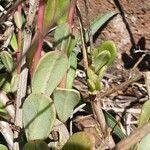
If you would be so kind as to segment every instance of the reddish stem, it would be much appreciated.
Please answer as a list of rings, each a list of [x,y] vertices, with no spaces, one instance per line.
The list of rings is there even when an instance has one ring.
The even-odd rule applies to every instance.
[[[70,30],[70,34],[71,33],[74,31],[72,30],[74,25],[73,19],[74,21],[74,17],[76,5],[77,0],[72,0],[70,6],[67,20]],[[59,87],[64,88],[66,87],[67,73],[66,73],[63,78],[59,85]]]
[[[37,32],[40,32],[42,35],[43,31],[43,26],[44,18],[45,4],[45,0],[40,0],[39,5],[38,15],[37,24]],[[30,71],[31,77],[33,73],[35,69],[35,68],[37,65],[37,64],[41,57],[41,54],[43,42],[43,38],[41,38],[38,42],[37,48],[33,58],[33,62],[31,68],[30,67]],[[38,34],[36,33],[35,33],[36,35]]]
[[[72,0],[70,5],[68,17],[68,23],[70,27],[72,33],[72,28],[74,25],[74,21],[73,23],[75,12],[76,4],[77,0]]]

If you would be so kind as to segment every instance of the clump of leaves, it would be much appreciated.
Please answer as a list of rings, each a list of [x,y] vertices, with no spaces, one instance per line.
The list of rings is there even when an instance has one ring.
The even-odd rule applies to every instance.
[[[28,68],[30,71],[30,78],[28,88],[28,92],[22,108],[22,117],[23,127],[25,131],[27,142],[24,146],[23,150],[34,149],[48,149],[48,145],[42,141],[48,138],[50,133],[53,129],[56,119],[59,119],[62,123],[66,123],[66,122],[72,114],[74,109],[80,103],[80,93],[75,89],[73,89],[73,80],[74,82],[77,66],[77,53],[76,48],[82,46],[81,38],[79,33],[74,33],[72,28],[76,5],[76,3],[72,4],[69,0],[45,1],[39,0],[37,20],[36,24],[34,24],[31,31],[33,38],[29,46],[32,46],[27,53],[27,60]],[[13,93],[16,98],[16,90],[18,93],[18,82],[20,81],[22,70],[20,60],[24,53],[22,52],[23,46],[23,40],[25,40],[25,34],[26,28],[24,24],[29,28],[30,20],[29,14],[28,16],[24,16],[19,6],[17,11],[15,12],[14,17],[15,26],[18,32],[15,30],[12,32],[11,39],[8,45],[12,51],[2,51],[0,54],[0,69],[4,69],[4,73],[0,75],[0,81],[1,89],[7,93]],[[95,48],[91,54],[91,56],[88,61],[91,62],[90,58],[93,58],[93,63],[90,63],[86,71],[87,75],[87,82],[89,90],[92,94],[98,92],[103,88],[102,79],[108,67],[112,64],[116,57],[117,51],[113,41],[104,41],[99,47]],[[63,149],[73,149],[75,147],[83,149],[90,149],[94,147],[93,137],[89,134],[83,132],[79,132],[71,136],[68,141],[63,147]],[[45,31],[62,10],[67,4],[70,4],[70,9],[54,24],[57,24],[54,34],[54,47],[46,52],[43,51],[42,47],[44,43],[44,35],[38,40],[39,32],[46,35]],[[92,36],[103,26],[103,24],[116,14],[116,12],[109,12],[98,18],[90,25]],[[118,126],[115,131],[121,138],[125,135],[118,133],[122,132]],[[85,45],[89,40],[87,30],[85,33]],[[3,108],[1,111],[1,116],[6,119],[6,114]],[[113,122],[115,122],[109,115],[105,115]],[[6,78],[5,74],[9,74],[9,78]],[[110,123],[111,128],[115,126]],[[18,65],[16,70],[15,68],[16,64]],[[82,141],[78,141],[79,137]]]

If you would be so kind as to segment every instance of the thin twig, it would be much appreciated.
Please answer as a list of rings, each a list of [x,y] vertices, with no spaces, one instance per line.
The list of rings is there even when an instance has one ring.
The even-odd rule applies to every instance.
[[[83,57],[84,67],[86,71],[88,67],[88,60],[87,53],[87,49],[85,43],[85,39],[84,34],[85,36],[84,32],[85,34],[83,27],[83,25],[80,13],[79,8],[77,8],[78,19],[80,27],[81,42],[82,44],[81,43],[82,47],[82,51]]]
[[[9,123],[8,123],[4,121],[0,121],[0,133],[2,134],[6,141],[9,148],[9,150],[14,150],[13,147],[13,133],[10,127]]]
[[[142,78],[143,77],[143,73],[140,73],[139,71],[139,75],[138,75],[133,78],[129,79],[126,81],[117,86],[114,87],[102,93],[100,93],[97,95],[99,99],[110,95],[113,93],[118,92],[120,90],[124,89],[125,88],[134,82]]]
[[[11,8],[7,10],[7,13],[1,17],[0,18],[0,23],[1,23],[7,18],[9,18],[7,17],[13,13],[11,12],[14,12],[21,3],[25,1],[26,0],[19,0],[14,4],[13,4]]]
[[[125,139],[118,143],[113,149],[114,150],[127,150],[133,145],[140,141],[143,137],[150,133],[150,122],[148,122],[148,123],[141,127],[137,129],[129,136]]]

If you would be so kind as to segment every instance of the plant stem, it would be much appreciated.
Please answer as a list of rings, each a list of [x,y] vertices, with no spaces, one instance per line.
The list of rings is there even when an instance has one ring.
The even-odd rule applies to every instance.
[[[72,28],[74,24],[73,20],[74,20],[75,11],[76,5],[77,0],[72,0],[70,5],[68,17],[68,23],[70,27],[70,28],[72,32]]]
[[[38,33],[39,31],[42,35],[43,31],[43,26],[44,18],[45,4],[45,0],[40,0],[39,3],[38,18],[37,23],[37,25]],[[30,70],[31,75],[32,75],[34,70],[35,70],[35,66],[36,67],[39,60],[40,60],[41,56],[42,47],[44,38],[42,37],[39,41],[38,39],[38,43],[36,51],[33,58],[33,62]]]
[[[104,115],[102,111],[101,103],[97,100],[96,95],[90,95],[90,99],[93,112],[95,117],[99,124],[102,131],[105,136],[107,129],[105,118]]]
[[[87,70],[88,66],[88,60],[87,53],[87,49],[85,43],[85,39],[84,34],[85,36],[84,32],[85,34],[83,27],[83,25],[80,13],[79,9],[77,7],[78,21],[79,19],[80,31],[81,39],[82,47],[83,61],[85,70]]]
[[[22,122],[22,105],[26,95],[27,84],[28,70],[25,66],[26,64],[26,57],[24,56],[21,61],[21,71],[19,81],[18,90],[17,92],[16,107],[15,124],[17,127],[21,128],[23,127]],[[28,34],[28,32],[25,32],[24,37],[24,42],[22,55],[24,55],[28,49],[31,43],[31,35]],[[20,150],[20,142],[21,144],[20,132],[19,134],[16,130],[14,133],[14,139],[15,142],[14,143],[13,149],[16,150]],[[18,140],[19,138],[19,141],[16,141],[15,140]]]
[[[150,71],[148,71],[144,73],[145,77],[145,81],[148,95],[148,99],[150,100]]]
[[[148,122],[148,123],[141,127],[137,129],[129,136],[125,139],[118,143],[113,149],[114,150],[127,150],[133,145],[140,141],[143,137],[150,133],[150,122]]]
[[[70,31],[70,34],[72,34],[73,30],[72,31],[73,25],[73,21],[75,12],[76,4],[77,0],[72,0],[69,8],[68,19],[68,23]],[[64,88],[66,87],[67,75],[67,73],[66,73],[63,78],[59,85],[59,87]],[[71,36],[70,38],[69,36],[70,39],[67,40],[70,42],[71,42]],[[67,52],[65,52],[69,55],[67,48],[66,47]]]
[[[121,84],[110,89],[103,93],[100,93],[97,95],[99,99],[105,97],[105,96],[109,96],[111,94],[123,89],[124,88],[128,86],[132,83],[142,78],[143,74],[142,73],[138,73],[140,74],[138,75],[133,78],[129,79]]]
[[[21,68],[20,63],[18,63],[20,59],[22,47],[22,29],[20,28],[18,28],[18,46],[17,59],[18,66],[17,67],[17,73],[20,74]],[[22,13],[22,7],[21,3],[18,7],[18,11],[21,15]]]

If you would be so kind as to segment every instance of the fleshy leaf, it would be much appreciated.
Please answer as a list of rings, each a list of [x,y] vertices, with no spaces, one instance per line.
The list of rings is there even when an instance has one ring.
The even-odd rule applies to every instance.
[[[4,74],[0,74],[0,90],[2,90],[6,92],[6,93],[9,92],[10,92],[10,78],[8,74],[6,73],[2,73]]]
[[[32,82],[32,92],[35,93],[43,93],[49,96],[51,95],[53,91],[58,85],[61,81],[64,75],[68,68],[68,60],[66,55],[62,53],[57,51],[47,53],[45,56],[42,57],[37,66],[33,75]]]
[[[23,150],[49,150],[49,147],[48,146],[44,141],[40,140],[36,140],[34,141],[29,141],[28,144],[27,142],[23,148]]]
[[[99,53],[94,59],[95,67],[95,71],[98,72],[103,66],[108,64],[109,60],[111,59],[111,55],[109,51],[107,50],[102,50],[104,51],[100,52]]]
[[[101,81],[103,77],[104,76],[106,71],[108,67],[106,65],[104,66],[99,70],[98,75],[98,80]]]
[[[19,76],[17,72],[14,72],[12,75],[12,80],[11,78],[10,86],[11,92],[16,92],[18,88],[18,86]]]
[[[55,40],[55,44],[59,50],[60,49],[62,51],[63,51],[67,54],[68,54],[68,50],[70,45],[71,38],[69,25],[68,24],[65,24],[57,26],[57,28],[56,28],[54,36]]]
[[[144,104],[142,108],[139,120],[139,126],[141,126],[148,122],[149,120],[150,122],[150,100],[147,100]]]
[[[63,146],[62,150],[90,150],[94,149],[95,144],[95,140],[93,136],[90,134],[86,132],[78,132],[74,134],[69,138],[69,139],[65,145]]]
[[[61,14],[63,9],[67,6],[69,5],[70,1],[71,0],[57,0],[56,9],[56,16]],[[58,21],[58,22],[56,23],[61,24],[65,23],[67,19],[68,11],[66,11],[64,15],[63,13],[63,17],[62,15],[61,17]]]
[[[41,139],[46,139],[51,131],[55,121],[56,117],[56,113],[55,108],[53,102],[50,97],[47,96],[43,94],[30,94],[26,99],[23,105],[23,123],[25,130],[26,136],[28,141],[32,140]]]
[[[18,45],[16,35],[13,31],[12,37],[10,43],[11,46],[16,53],[18,50]]]
[[[11,72],[13,69],[14,64],[12,56],[8,53],[10,52],[4,51],[2,51],[0,54],[1,59],[4,65],[9,72]]]
[[[44,28],[47,28],[50,23],[50,22],[54,17],[56,10],[56,1],[58,0],[47,0],[45,5],[46,5],[45,9],[44,20]]]
[[[91,67],[90,66],[87,70],[87,74],[88,78],[94,81],[95,81],[99,78],[98,77],[95,73]]]
[[[107,41],[103,42],[100,46],[100,47],[96,48],[98,49],[98,56],[100,52],[101,54],[102,51],[106,51],[107,50],[111,55],[111,56],[107,64],[108,65],[112,64],[115,59],[117,55],[117,50],[114,42],[112,41]]]
[[[0,150],[8,150],[8,148],[4,145],[0,144]]]
[[[140,141],[139,146],[139,150],[149,150],[150,148],[150,134],[148,134]]]
[[[14,20],[17,27],[17,28],[21,29],[22,25],[22,17],[20,12],[16,11],[14,14]]]
[[[65,122],[70,116],[73,111],[74,107],[79,103],[80,97],[79,92],[75,90],[71,89],[65,89],[57,88],[54,92],[54,102],[58,116],[60,121]]]
[[[77,58],[75,53],[73,52],[72,52],[69,58],[69,63],[70,65],[67,75],[66,87],[67,89],[71,89],[72,87],[75,76],[76,71],[77,67]]]
[[[9,120],[10,118],[9,114],[6,110],[5,107],[1,102],[0,100],[0,117],[5,118],[3,119]]]

